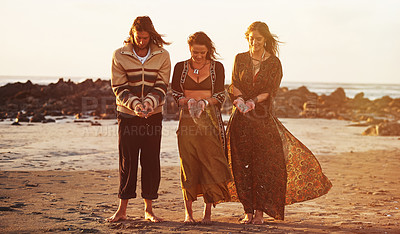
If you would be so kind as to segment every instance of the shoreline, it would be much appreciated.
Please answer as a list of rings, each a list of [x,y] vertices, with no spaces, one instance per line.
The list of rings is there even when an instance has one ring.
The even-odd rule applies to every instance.
[[[328,95],[341,86],[346,92],[352,94],[347,96],[352,99],[357,93],[362,92],[366,93],[366,97],[372,100],[382,97],[386,95],[378,95],[373,92],[369,95],[369,89],[374,86],[377,87],[383,87],[380,89],[385,90],[389,87],[394,87],[399,86],[400,88],[400,83],[354,83],[332,82],[324,82],[320,81],[316,82],[306,81],[286,81],[283,79],[280,87],[282,88],[286,87],[290,89],[296,89],[303,86],[307,87],[311,92],[315,92],[319,95],[323,94]],[[51,84],[55,84],[60,79],[67,81],[69,80],[77,84],[89,79],[96,80],[98,79],[110,82],[110,78],[92,76],[94,77],[64,76],[14,76],[0,75],[0,87],[10,84],[19,83],[25,83],[29,81],[36,85],[47,86]],[[367,88],[366,90],[358,89],[354,91],[354,87],[363,87]],[[392,98],[400,98],[400,95],[395,96],[389,95]],[[228,82],[224,85],[230,85],[232,81],[228,80]],[[325,88],[332,85],[336,85],[329,88]]]
[[[66,119],[64,123],[49,123],[45,124],[37,123],[27,124],[23,123],[22,126],[13,126],[8,122],[0,122],[0,129],[2,140],[0,154],[0,170],[52,170],[75,171],[106,169],[118,169],[118,137],[116,120],[97,120],[100,126],[93,126],[88,122],[75,123]],[[322,155],[334,155],[346,152],[363,152],[371,150],[400,150],[399,137],[363,136],[362,133],[367,127],[350,126],[351,121],[340,120],[279,118],[286,128],[317,156]],[[179,166],[179,160],[176,133],[178,121],[163,121],[163,133],[161,143],[161,152],[160,157],[162,166]],[[225,121],[229,116],[224,116]]]

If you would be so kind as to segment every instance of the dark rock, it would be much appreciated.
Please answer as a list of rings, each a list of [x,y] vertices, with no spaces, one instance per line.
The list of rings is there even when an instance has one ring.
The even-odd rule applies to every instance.
[[[322,95],[318,98],[319,104],[320,102],[322,106],[327,107],[333,108],[333,109],[343,105],[347,100],[347,98],[346,96],[343,88],[340,87],[338,88],[328,96],[324,95]]]
[[[50,118],[42,120],[42,123],[54,123],[57,121],[55,119]]]
[[[337,101],[341,101],[342,102],[346,101],[347,98],[345,92],[343,88],[340,87],[338,88],[328,96],[337,100]]]
[[[384,119],[377,119],[373,117],[370,117],[366,119],[367,124],[372,125],[376,125],[385,121]]]
[[[359,92],[361,93],[356,94],[354,98],[355,102],[356,100],[360,100],[364,99],[364,92]]]
[[[15,119],[21,110],[25,110],[19,116],[19,122],[28,121],[28,116],[32,116],[32,122],[52,122],[52,120],[47,121],[43,116],[82,115],[90,115],[100,119],[116,119],[115,97],[112,91],[109,80],[96,79],[95,81],[88,79],[80,83],[75,83],[70,80],[66,81],[61,77],[57,82],[46,85],[33,84],[29,81],[22,83],[18,82],[0,87],[0,119]],[[278,117],[301,118],[329,118],[361,121],[361,116],[368,116],[362,121],[366,121],[370,117],[375,118],[369,124],[379,124],[380,119],[400,120],[400,98],[383,97],[376,100],[368,100],[362,91],[352,98],[347,98],[343,88],[339,88],[328,95],[317,95],[303,86],[296,89],[289,90],[286,86],[279,88],[275,101],[274,111]],[[164,120],[177,120],[179,116],[179,108],[176,104],[169,87],[163,111]],[[221,113],[229,115],[232,110],[232,100],[228,97],[221,107]],[[229,85],[224,85],[227,90]]]
[[[100,123],[96,121],[92,122],[91,121],[91,126],[101,126],[101,123]]]
[[[362,135],[375,136],[400,136],[400,124],[396,122],[384,122],[377,125],[374,125],[365,130],[362,134]]]
[[[63,116],[63,113],[59,110],[48,110],[50,111],[46,111],[46,115],[55,116]]]
[[[43,115],[39,113],[35,113],[37,114],[33,114],[35,115],[31,117],[30,122],[41,122],[45,120],[45,119],[44,115]]]
[[[23,96],[28,94],[32,92],[32,90],[36,89],[40,89],[39,87],[41,86],[37,85],[33,85],[31,81],[29,80],[25,83],[18,82],[14,83],[10,83],[0,87],[0,98],[11,98],[9,97],[15,98],[16,96],[19,97],[20,95],[21,99]]]
[[[16,121],[21,122],[29,122],[29,119],[27,115],[21,112],[18,112],[16,119]]]
[[[75,119],[74,122],[75,123],[92,123],[90,124],[94,123],[90,120]]]
[[[377,125],[375,125],[368,127],[362,134],[362,135],[371,136],[378,136],[378,134]]]
[[[317,103],[314,101],[308,101],[303,104],[303,110],[300,114],[301,117],[309,118],[313,118],[317,117],[317,111],[318,113],[317,107]]]
[[[374,105],[375,105],[379,108],[380,108],[384,106],[388,106],[390,102],[391,103],[394,100],[388,96],[384,96],[381,98],[377,99],[373,101]]]
[[[389,107],[393,107],[400,108],[400,98],[395,98],[397,99],[393,99],[388,105]]]

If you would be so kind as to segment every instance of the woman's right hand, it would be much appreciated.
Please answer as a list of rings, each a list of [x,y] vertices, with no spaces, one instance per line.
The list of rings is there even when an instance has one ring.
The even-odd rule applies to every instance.
[[[251,110],[255,109],[255,104],[254,100],[250,99],[248,100],[247,100],[245,104],[247,107],[246,111],[244,113],[250,112]]]
[[[197,106],[197,101],[194,99],[192,98],[187,101],[188,108],[189,110],[192,109],[196,104]]]
[[[241,113],[246,113],[247,111],[247,107],[245,103],[243,98],[239,97],[237,98],[233,101],[233,106],[234,104]]]

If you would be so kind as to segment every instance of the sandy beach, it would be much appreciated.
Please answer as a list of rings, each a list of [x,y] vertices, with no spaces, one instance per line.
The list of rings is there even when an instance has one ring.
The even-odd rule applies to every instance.
[[[333,183],[333,187],[327,195],[310,201],[286,206],[285,221],[275,221],[266,217],[264,225],[240,225],[238,220],[243,214],[241,204],[232,202],[220,204],[213,210],[213,224],[208,226],[202,225],[187,226],[183,224],[184,208],[179,178],[179,159],[176,141],[176,133],[177,121],[163,121],[163,134],[161,152],[162,178],[159,192],[160,196],[154,203],[155,213],[164,218],[165,222],[155,224],[143,221],[143,203],[140,198],[132,199],[128,208],[128,221],[110,224],[103,221],[117,209],[118,168],[117,129],[116,120],[97,120],[102,126],[92,126],[87,122],[76,123],[70,118],[57,120],[57,123],[35,124],[21,123],[21,126],[12,126],[10,121],[0,122],[0,233],[30,233],[53,232],[92,233],[194,233],[233,233],[260,232],[283,233],[303,232],[314,233],[400,233],[400,185],[398,181],[400,177],[400,137],[361,136],[366,127],[353,127],[351,121],[318,119],[281,119],[282,123],[297,137],[312,150],[319,160],[324,172]],[[195,219],[200,220],[202,213],[202,198],[194,203]]]

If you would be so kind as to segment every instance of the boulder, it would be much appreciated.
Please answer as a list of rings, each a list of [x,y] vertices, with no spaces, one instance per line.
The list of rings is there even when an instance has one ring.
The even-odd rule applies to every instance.
[[[343,88],[339,87],[333,92],[329,95],[328,96],[324,95],[322,95],[320,96],[320,100],[324,106],[328,106],[333,108],[338,106],[342,106],[347,100],[347,98],[345,92]]]
[[[364,92],[359,92],[361,93],[357,93],[354,98],[355,102],[356,100],[360,100],[364,99]]]
[[[41,122],[45,120],[44,114],[43,116],[41,113],[36,113],[31,117],[30,122]]]
[[[42,120],[42,123],[54,123],[57,121],[55,119],[50,118]]]
[[[393,107],[400,108],[400,98],[395,98],[397,99],[393,99],[388,105],[389,107]]]
[[[381,98],[377,99],[373,101],[374,105],[375,105],[379,108],[381,108],[385,106],[388,106],[390,102],[391,103],[394,100],[388,96],[384,96]]]
[[[16,119],[16,122],[29,122],[29,119],[27,115],[21,112],[18,112]]]
[[[400,124],[396,122],[383,122],[377,125],[374,125],[365,130],[362,134],[362,135],[375,136],[400,136]]]

